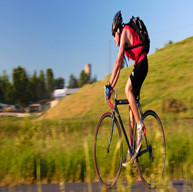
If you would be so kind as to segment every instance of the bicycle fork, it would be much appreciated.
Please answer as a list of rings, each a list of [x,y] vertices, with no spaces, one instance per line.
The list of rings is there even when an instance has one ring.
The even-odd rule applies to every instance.
[[[107,148],[107,153],[109,153],[110,149],[110,147],[112,139],[113,133],[114,123],[115,119],[114,121],[115,117],[115,112],[113,111],[112,123],[111,134],[111,135],[108,147]]]

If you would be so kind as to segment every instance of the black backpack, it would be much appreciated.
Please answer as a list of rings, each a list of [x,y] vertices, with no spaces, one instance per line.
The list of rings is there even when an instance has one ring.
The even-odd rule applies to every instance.
[[[125,50],[128,50],[138,47],[142,45],[143,47],[143,48],[142,52],[146,52],[147,54],[149,53],[150,45],[150,40],[147,29],[143,21],[138,17],[136,17],[132,16],[132,17],[129,22],[129,23],[123,25],[127,25],[130,26],[133,30],[137,32],[142,42],[142,44],[140,44],[130,47],[127,49]]]

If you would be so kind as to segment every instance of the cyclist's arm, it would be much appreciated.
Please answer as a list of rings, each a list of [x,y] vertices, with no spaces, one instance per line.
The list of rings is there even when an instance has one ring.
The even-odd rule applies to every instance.
[[[112,88],[115,87],[116,83],[118,79],[122,64],[123,64],[124,54],[125,45],[126,41],[126,34],[123,30],[120,41],[120,46],[119,50],[118,55],[114,64],[113,70],[110,78],[109,82]]]

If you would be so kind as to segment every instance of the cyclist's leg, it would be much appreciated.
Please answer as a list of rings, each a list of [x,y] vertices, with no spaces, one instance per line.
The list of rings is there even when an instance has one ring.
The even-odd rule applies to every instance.
[[[129,129],[130,143],[131,147],[133,147],[133,139],[134,125],[134,116],[130,107],[130,104],[129,107],[129,116],[130,114],[129,123]]]
[[[125,90],[126,96],[129,102],[130,108],[135,118],[137,124],[141,123],[140,122],[140,120],[136,104],[135,98],[133,92],[133,88],[131,80],[131,78],[129,78],[126,85]]]
[[[132,111],[136,121],[137,125],[139,125],[140,121],[140,120],[136,104],[136,99],[140,91],[142,85],[146,77],[148,70],[148,64],[147,57],[146,57],[136,65],[133,70],[128,80],[125,88],[125,92],[130,105]]]
[[[129,102],[130,124],[129,124],[130,143],[131,147],[133,147],[133,137],[134,121],[134,116],[132,106],[134,106],[136,109],[136,111],[135,111],[137,115],[138,119],[138,120],[140,123],[139,116],[135,100],[134,96],[132,92],[132,85],[130,79],[130,77],[126,85],[125,90],[127,98]],[[129,148],[126,156],[126,157],[122,163],[123,166],[125,167],[129,165],[129,161],[131,157],[131,152],[130,154]],[[134,103],[133,104],[131,99],[130,101],[130,95],[132,95],[134,99]],[[127,90],[131,90],[131,92],[129,91]]]
[[[142,61],[135,66],[127,82],[125,90],[127,98],[130,104],[131,109],[135,118],[137,125],[137,131],[136,146],[135,151],[136,149],[136,155],[139,151],[141,146],[143,136],[145,132],[145,127],[141,120],[140,119],[136,104],[136,100],[135,99],[138,95],[144,80],[147,74],[148,68],[147,56]]]
[[[129,134],[130,146],[133,147],[133,138],[134,122],[134,117],[132,111],[130,107],[130,104],[129,106]],[[130,164],[130,160],[132,156],[129,149],[128,150],[126,156],[122,163],[123,168],[124,167],[126,167]]]

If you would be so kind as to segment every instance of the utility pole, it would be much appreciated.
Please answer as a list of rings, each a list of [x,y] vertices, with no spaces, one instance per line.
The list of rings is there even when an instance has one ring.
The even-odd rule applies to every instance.
[[[109,44],[108,48],[109,50],[108,49],[109,62],[109,73],[111,73],[111,40],[109,40]]]

